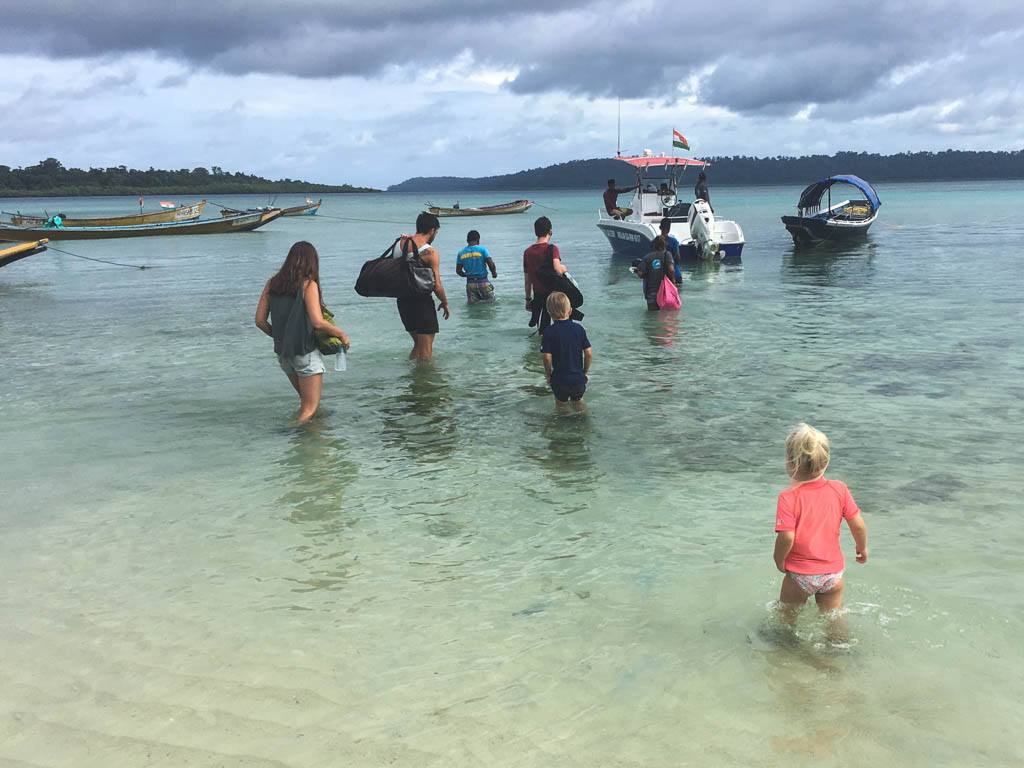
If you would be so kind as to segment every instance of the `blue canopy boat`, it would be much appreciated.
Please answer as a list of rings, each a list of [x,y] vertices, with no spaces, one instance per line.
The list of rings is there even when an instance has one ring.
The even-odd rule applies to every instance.
[[[822,242],[854,239],[864,237],[877,216],[881,203],[873,187],[863,179],[852,175],[835,175],[811,184],[802,191],[798,204],[797,216],[782,216],[782,221],[793,238],[795,245],[815,245]],[[856,188],[864,195],[864,199],[843,201],[832,205],[831,196],[832,187],[837,184],[848,185]],[[827,196],[827,203],[822,211],[822,199]]]

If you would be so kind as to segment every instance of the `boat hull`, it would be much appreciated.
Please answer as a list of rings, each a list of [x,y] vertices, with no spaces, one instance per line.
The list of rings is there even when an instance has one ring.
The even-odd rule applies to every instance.
[[[241,215],[218,219],[210,219],[194,222],[141,225],[125,227],[106,227],[47,229],[37,228],[0,227],[0,240],[30,241],[45,238],[52,240],[80,240],[173,235],[212,234],[252,231],[280,217],[282,212],[278,209],[269,212]]]
[[[314,203],[305,204],[282,209],[282,217],[304,216],[312,216],[316,215],[322,202],[322,199]],[[267,212],[275,209],[268,207],[257,207],[255,208],[239,209],[223,208],[221,211],[221,216],[226,218],[244,213],[254,213]]]
[[[317,213],[323,200],[319,200],[315,203],[302,205],[284,209],[281,215],[285,217],[300,216],[315,216]]]
[[[40,253],[47,250],[47,245],[48,240],[44,238],[39,240],[22,243],[5,248],[0,249],[0,267],[3,267],[27,257]]]
[[[196,203],[151,213],[109,217],[63,217],[63,226],[71,227],[135,226],[135,225],[193,221],[200,217],[207,202],[203,200]],[[36,216],[17,214],[9,214],[10,222],[13,226],[30,227],[43,227],[50,218],[46,216]]]
[[[826,242],[847,241],[862,239],[866,236],[871,225],[875,221],[875,216],[863,221],[844,221],[833,219],[824,219],[815,217],[783,216],[781,220],[797,246],[811,246]]]
[[[492,206],[465,208],[447,208],[436,206],[428,206],[427,212],[440,217],[468,217],[525,213],[534,204],[530,200],[520,200],[507,204]]]
[[[651,251],[654,239],[660,232],[651,224],[625,221],[601,220],[597,225],[608,240],[615,255],[633,258],[641,258]],[[736,242],[719,242],[719,248],[724,254],[723,261],[737,262],[741,260],[744,241]],[[683,262],[702,262],[691,238],[680,238],[680,255]]]

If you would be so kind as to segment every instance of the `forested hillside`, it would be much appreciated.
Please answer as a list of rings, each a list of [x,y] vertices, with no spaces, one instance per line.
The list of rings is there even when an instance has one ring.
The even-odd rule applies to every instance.
[[[943,152],[925,152],[882,155],[869,153],[841,152],[834,155],[784,156],[761,158],[741,156],[706,158],[710,164],[708,178],[717,185],[762,184],[804,184],[832,174],[850,173],[874,182],[982,179],[1024,179],[1024,151],[981,152],[948,150]],[[615,177],[621,184],[633,178],[633,168],[619,161],[607,158],[575,161],[503,175],[476,178],[454,177],[417,177],[389,187],[389,191],[406,192],[428,192],[473,190],[602,189],[608,178]]]
[[[79,169],[65,168],[58,159],[48,158],[35,165],[22,168],[12,168],[0,164],[0,197],[115,195],[128,195],[217,194],[371,192],[376,190],[345,185],[338,186],[312,183],[307,181],[287,179],[274,181],[250,174],[226,172],[219,167],[172,170],[149,169],[144,171],[124,167]]]

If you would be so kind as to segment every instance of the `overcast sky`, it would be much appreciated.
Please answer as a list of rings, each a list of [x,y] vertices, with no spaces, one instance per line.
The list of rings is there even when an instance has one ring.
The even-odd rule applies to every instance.
[[[803,154],[851,149],[886,153],[927,149],[1022,149],[1024,143],[1024,2],[1020,0],[843,2],[676,2],[539,0],[455,2],[448,0],[273,0],[105,0],[81,14],[76,0],[5,0],[0,28],[0,163],[19,167],[53,155],[69,166],[220,167],[272,176],[384,186],[414,175],[492,175],[615,152],[617,99],[621,98],[623,150],[669,151],[673,126],[689,137],[693,156]]]

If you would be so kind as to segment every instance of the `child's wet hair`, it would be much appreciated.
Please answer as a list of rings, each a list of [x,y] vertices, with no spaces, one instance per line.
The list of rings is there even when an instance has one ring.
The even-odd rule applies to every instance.
[[[565,293],[556,291],[550,294],[546,301],[546,306],[548,313],[553,319],[560,320],[568,318],[572,314],[572,309],[570,301]]]
[[[829,464],[830,454],[830,447],[828,438],[824,433],[805,423],[800,423],[791,430],[786,440],[786,461],[787,471],[793,480],[801,482],[813,479],[821,475]]]

